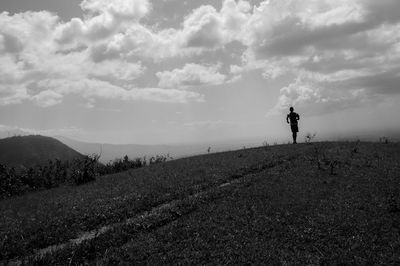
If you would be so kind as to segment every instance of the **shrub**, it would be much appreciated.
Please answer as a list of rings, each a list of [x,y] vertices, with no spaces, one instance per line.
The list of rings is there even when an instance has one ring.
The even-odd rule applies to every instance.
[[[99,156],[97,155],[94,155],[90,156],[86,156],[82,159],[75,159],[72,166],[70,178],[72,182],[76,185],[79,185],[87,183],[95,180],[97,175],[98,175],[97,170]]]
[[[307,144],[311,144],[312,140],[316,137],[316,133],[310,134],[312,133],[307,133],[305,137],[305,141]]]
[[[57,159],[53,161],[49,160],[46,164],[25,169],[16,170],[0,164],[0,199],[22,194],[33,191],[53,188],[65,183],[72,185],[81,185],[90,182],[95,181],[97,176],[116,173],[142,167],[148,165],[146,157],[130,160],[127,155],[121,159],[117,159],[104,165],[99,162],[100,155],[93,155],[91,156],[86,156],[82,158],[78,158],[71,162],[67,161],[63,162]],[[149,159],[149,164],[164,163],[168,159],[173,159],[170,156],[158,155]]]
[[[8,197],[17,194],[21,193],[22,188],[21,179],[16,176],[15,169],[13,168],[8,168],[3,165],[0,164],[0,192],[2,197]]]
[[[151,157],[149,163],[150,165],[159,163],[163,163],[163,162],[167,161],[167,157],[163,155],[157,155],[156,157],[152,156],[154,157]]]

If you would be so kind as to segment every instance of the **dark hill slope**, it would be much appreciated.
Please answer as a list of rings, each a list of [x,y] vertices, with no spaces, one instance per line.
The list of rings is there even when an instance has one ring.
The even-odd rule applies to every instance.
[[[38,135],[33,135],[29,136],[19,136],[2,139],[0,139],[0,164],[15,167],[28,167],[45,163],[49,160],[59,159],[63,161],[70,160],[82,156],[81,154],[55,139]]]
[[[95,182],[76,187],[67,186],[28,194],[0,201],[0,265],[21,264],[10,260],[36,254],[37,258],[24,264],[53,265],[82,264],[117,265],[211,264],[300,265],[400,265],[400,246],[399,235],[400,213],[400,143],[328,142],[322,143],[268,146],[180,159],[98,178]]]

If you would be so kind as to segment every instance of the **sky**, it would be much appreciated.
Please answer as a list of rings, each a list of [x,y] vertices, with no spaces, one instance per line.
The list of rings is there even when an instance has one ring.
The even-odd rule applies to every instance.
[[[212,142],[251,138],[261,138],[270,142],[291,140],[291,133],[285,119],[291,105],[300,116],[300,140],[308,133],[316,133],[321,140],[371,133],[378,138],[390,132],[400,132],[400,87],[400,0],[248,0],[213,0],[0,0],[0,130],[22,130],[45,135],[59,135],[89,142],[155,144]]]

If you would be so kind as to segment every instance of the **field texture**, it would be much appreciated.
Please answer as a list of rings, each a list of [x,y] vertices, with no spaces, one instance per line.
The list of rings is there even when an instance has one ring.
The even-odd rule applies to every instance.
[[[0,201],[0,263],[57,264],[65,265],[88,264],[108,265],[121,264],[240,264],[246,263],[265,264],[400,264],[400,144],[388,143],[333,142],[308,144],[270,146],[187,158],[99,178],[96,182],[79,187],[64,187]]]

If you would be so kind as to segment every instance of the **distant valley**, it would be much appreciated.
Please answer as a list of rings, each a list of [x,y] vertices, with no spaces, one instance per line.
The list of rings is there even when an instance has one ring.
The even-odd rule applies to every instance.
[[[86,155],[97,154],[101,154],[100,161],[104,163],[111,161],[117,158],[121,158],[126,155],[130,158],[135,158],[144,156],[149,157],[159,155],[168,155],[173,158],[179,158],[201,154],[211,153],[223,151],[239,149],[244,146],[240,144],[232,144],[231,142],[212,144],[214,145],[200,144],[163,145],[152,145],[130,144],[107,144],[83,142],[60,136],[56,136],[55,138],[77,151]],[[248,146],[259,146],[261,143],[254,142],[254,144]]]

